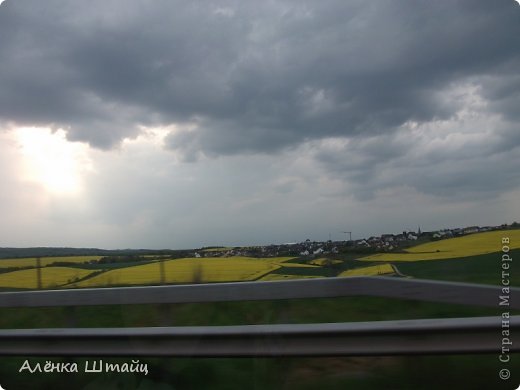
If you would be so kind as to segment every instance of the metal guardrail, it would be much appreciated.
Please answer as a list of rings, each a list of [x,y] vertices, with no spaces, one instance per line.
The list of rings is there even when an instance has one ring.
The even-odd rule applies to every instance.
[[[233,356],[246,357],[355,355],[359,356],[416,354],[481,353],[500,353],[500,335],[501,319],[497,317],[464,318],[363,322],[345,323],[221,326],[138,328],[107,328],[8,330],[0,331],[0,353],[4,355],[77,356],[165,356],[228,357]],[[513,316],[510,322],[510,331],[520,333],[520,316]],[[511,351],[520,349],[513,344]]]
[[[0,331],[0,355],[151,356],[305,356],[467,353],[501,353],[502,317],[492,317],[463,318],[292,325],[263,325],[180,327],[118,328],[10,329]],[[233,301],[361,296],[370,296],[483,306],[499,308],[504,296],[501,287],[474,284],[382,277],[355,277],[267,282],[247,282],[187,285],[11,292],[0,293],[0,307],[78,306]],[[520,309],[520,288],[510,288],[507,298],[507,310]],[[511,339],[520,332],[520,316],[513,316],[507,321]],[[520,347],[513,341],[509,352],[520,352]]]

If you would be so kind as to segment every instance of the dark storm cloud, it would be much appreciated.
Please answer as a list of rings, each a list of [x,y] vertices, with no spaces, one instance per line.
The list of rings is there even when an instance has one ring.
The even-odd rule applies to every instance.
[[[319,161],[327,175],[343,179],[348,186],[347,192],[354,195],[358,200],[372,200],[378,191],[390,188],[405,187],[421,193],[437,196],[450,201],[493,199],[520,186],[520,179],[517,168],[520,163],[520,144],[518,126],[512,128],[510,123],[491,120],[488,124],[482,116],[453,121],[448,127],[449,131],[439,128],[433,133],[424,128],[419,132],[404,128],[396,132],[369,138],[351,140],[346,143],[326,144],[316,145],[313,153],[315,160]],[[489,135],[491,129],[493,134]]]
[[[137,125],[190,124],[190,130],[178,130],[167,139],[167,145],[193,161],[202,153],[210,156],[254,152],[271,152],[323,137],[359,137],[388,132],[408,121],[424,122],[452,116],[460,108],[441,99],[443,91],[451,85],[471,78],[483,86],[482,95],[490,101],[489,109],[513,120],[517,119],[519,54],[520,10],[512,0],[443,2],[421,1],[332,1],[323,3],[298,1],[245,2],[99,1],[79,2],[18,0],[5,2],[0,11],[0,118],[8,122],[66,127],[70,139],[87,141],[96,147],[109,148],[138,132]]]

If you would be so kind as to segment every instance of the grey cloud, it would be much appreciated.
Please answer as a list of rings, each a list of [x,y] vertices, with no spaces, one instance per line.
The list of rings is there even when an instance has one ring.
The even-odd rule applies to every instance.
[[[346,186],[342,196],[346,193],[354,194],[358,200],[372,200],[379,191],[396,187],[407,187],[413,189],[419,193],[432,195],[453,201],[472,200],[495,198],[505,192],[513,190],[520,185],[520,179],[517,168],[520,163],[520,139],[516,128],[515,137],[511,136],[514,131],[507,122],[495,121],[489,124],[478,124],[479,118],[466,125],[469,129],[475,127],[473,132],[461,132],[456,135],[462,138],[455,142],[448,137],[443,139],[422,129],[424,139],[419,139],[408,130],[401,129],[396,133],[348,143],[334,148],[329,145],[315,145],[314,157],[321,165],[326,175],[343,178]],[[455,128],[460,127],[465,130],[462,120],[451,125]],[[494,131],[491,135],[487,131],[487,126],[491,126]]]
[[[518,77],[518,71],[509,65],[519,61],[517,38],[520,34],[520,13],[513,1],[395,2],[334,1],[325,3],[283,1],[264,3],[223,2],[217,7],[207,3],[156,1],[98,1],[82,2],[18,0],[6,3],[0,11],[0,52],[3,62],[0,72],[0,119],[22,123],[54,125],[68,128],[69,139],[86,141],[101,148],[111,148],[122,139],[137,134],[139,125],[157,125],[199,123],[192,135],[173,133],[166,144],[192,161],[202,154],[213,156],[255,152],[269,153],[325,137],[362,137],[391,132],[408,120],[423,122],[452,116],[459,108],[439,97],[449,85],[477,76],[486,76],[496,79],[491,86],[483,84],[483,95],[490,100],[490,109],[513,119],[518,95],[507,91],[508,82]]]
[[[505,72],[500,76],[490,77],[483,79],[483,95],[489,102],[489,109],[494,112],[497,112],[503,115],[506,119],[516,123],[520,122],[520,113],[518,109],[520,106],[520,76],[517,70],[520,69],[520,59],[515,62],[515,74],[513,71]]]

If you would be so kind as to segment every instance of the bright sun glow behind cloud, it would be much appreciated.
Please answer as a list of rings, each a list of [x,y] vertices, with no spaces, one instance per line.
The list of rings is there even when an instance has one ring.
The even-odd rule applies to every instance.
[[[87,153],[89,148],[84,144],[78,143],[72,143],[66,140],[65,132],[61,130],[53,132],[49,129],[33,128],[17,128],[15,132],[15,138],[20,147],[24,162],[23,179],[41,184],[50,193],[61,195],[70,195],[79,193],[81,189],[81,174],[93,168]]]

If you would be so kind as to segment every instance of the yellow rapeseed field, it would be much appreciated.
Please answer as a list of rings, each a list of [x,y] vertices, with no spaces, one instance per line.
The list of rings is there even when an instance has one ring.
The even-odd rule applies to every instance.
[[[64,267],[43,267],[41,270],[42,288],[52,288],[61,286],[76,278],[82,278],[96,271],[76,268]],[[0,287],[15,288],[24,288],[33,289],[37,288],[37,269],[27,269],[25,270],[16,271],[0,274]]]
[[[386,275],[395,273],[395,272],[391,264],[382,264],[378,265],[352,269],[344,271],[338,275],[339,277],[362,276],[369,276]]]
[[[41,257],[41,265],[44,267],[51,263],[58,262],[66,262],[83,263],[92,260],[98,260],[103,256],[70,256],[68,257]],[[32,258],[22,258],[4,259],[0,259],[0,268],[17,267],[36,267],[36,258],[34,257]]]
[[[336,260],[324,258],[319,258],[311,261],[310,260],[310,264],[315,265],[321,266],[328,265],[340,264],[343,263],[341,260]]]
[[[319,266],[317,265],[308,264],[296,263],[282,263],[278,264],[285,268],[319,268]]]
[[[510,241],[510,249],[516,249],[520,248],[520,230],[507,230],[505,231],[496,231],[472,234],[460,237],[435,241],[423,244],[410,248],[404,253],[391,253],[377,254],[364,257],[359,260],[365,261],[405,261],[436,260],[465,257],[497,252],[502,250],[502,237],[509,237]]]
[[[303,279],[320,278],[324,276],[303,275],[280,274],[268,274],[259,279],[261,281],[275,281],[280,280],[299,279]]]
[[[270,258],[264,259],[241,257],[231,257],[227,258],[187,258],[164,261],[165,277],[166,283],[218,282],[254,280],[281,267],[280,264],[293,258]],[[85,280],[75,285],[79,287],[89,287],[115,285],[132,285],[155,284],[160,283],[160,265],[158,261],[154,263],[112,270]]]

